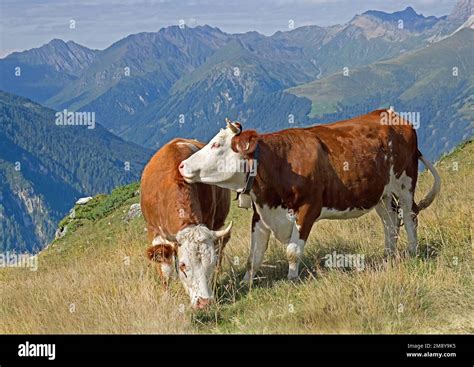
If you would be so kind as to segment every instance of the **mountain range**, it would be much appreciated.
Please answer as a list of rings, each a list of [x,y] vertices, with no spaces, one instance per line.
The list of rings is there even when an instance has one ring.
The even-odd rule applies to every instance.
[[[349,78],[341,73],[289,89],[288,92],[308,98],[312,101],[311,115],[318,121],[342,119],[382,107],[393,107],[396,111],[410,114],[419,118],[419,126],[418,130],[420,150],[432,159],[436,159],[442,154],[449,151],[463,141],[472,136],[474,132],[474,60],[474,29],[462,28],[447,38],[416,51],[405,53],[395,58],[378,62],[351,70]]]
[[[209,138],[226,116],[241,120],[245,125],[265,131],[288,126],[289,116],[301,126],[315,122],[308,116],[312,103],[306,98],[286,93],[286,89],[328,77],[346,68],[350,70],[382,60],[398,57],[402,53],[419,50],[449,35],[466,21],[472,12],[471,0],[461,0],[449,16],[439,17],[418,15],[412,7],[391,14],[378,11],[368,11],[355,17],[346,24],[327,27],[308,26],[267,36],[254,32],[230,34],[209,26],[187,27],[171,26],[155,32],[133,34],[114,43],[104,50],[90,50],[74,43],[55,40],[39,48],[9,55],[0,61],[2,73],[0,89],[27,97],[55,109],[95,111],[98,121],[109,130],[125,139],[154,149],[178,134],[188,137]],[[22,77],[14,76],[14,65],[22,67]]]
[[[34,250],[42,247],[51,239],[58,220],[64,216],[77,198],[111,190],[114,186],[137,180],[144,164],[152,151],[176,136],[208,140],[222,126],[225,116],[241,121],[246,128],[254,128],[262,132],[329,122],[350,117],[381,107],[394,106],[395,110],[419,113],[421,121],[419,132],[420,148],[431,159],[435,159],[472,135],[474,129],[473,52],[472,0],[460,0],[450,14],[442,17],[424,16],[410,7],[394,13],[371,10],[355,16],[347,24],[324,27],[310,25],[267,36],[254,32],[231,34],[207,25],[193,28],[172,26],[157,31],[129,35],[103,50],[94,50],[70,41],[55,39],[41,47],[11,54],[0,60],[0,108],[1,129],[0,174],[1,178],[0,235],[3,239],[0,249]],[[95,130],[80,126],[57,126],[54,122],[55,111],[94,113],[97,121]],[[123,170],[123,162],[131,162],[131,171]],[[22,169],[14,170],[19,161]]]
[[[124,141],[97,124],[93,130],[83,126],[57,126],[55,112],[30,100],[0,91],[0,199],[0,250],[33,251],[43,248],[53,237],[58,222],[68,211],[79,197],[101,193],[109,193],[113,187],[138,180],[144,165],[152,152],[146,149]]]

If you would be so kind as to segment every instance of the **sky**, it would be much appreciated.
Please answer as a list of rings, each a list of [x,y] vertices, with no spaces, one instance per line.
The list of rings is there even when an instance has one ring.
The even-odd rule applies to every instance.
[[[208,24],[229,33],[239,33],[254,31],[269,35],[279,30],[289,30],[289,22],[293,21],[295,27],[313,24],[323,26],[346,23],[355,15],[368,10],[379,10],[390,12],[402,10],[409,6],[426,16],[432,15],[439,16],[450,14],[457,0],[286,0],[113,0],[0,0],[0,58],[12,52],[38,47],[55,38],[74,41],[90,48],[103,49],[129,34],[143,32],[153,32],[170,25],[176,25],[182,20],[189,26]],[[69,27],[72,19],[75,23],[75,28]]]

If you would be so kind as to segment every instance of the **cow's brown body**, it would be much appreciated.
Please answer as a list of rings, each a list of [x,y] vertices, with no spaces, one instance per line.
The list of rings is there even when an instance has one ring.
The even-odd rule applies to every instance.
[[[418,164],[417,135],[412,126],[405,121],[404,125],[390,126],[381,126],[381,113],[387,111],[381,110],[349,120],[330,124],[298,129],[289,129],[274,133],[257,135],[254,131],[245,131],[234,138],[234,144],[238,144],[239,140],[250,141],[255,137],[260,150],[257,175],[253,187],[257,205],[261,207],[265,205],[271,208],[279,207],[288,208],[299,214],[301,228],[300,233],[302,239],[306,240],[313,224],[320,216],[322,208],[338,211],[365,210],[373,208],[378,204],[389,181],[391,172],[398,178],[404,171],[411,179],[410,192],[414,192],[417,180]],[[417,210],[413,201],[413,211]]]
[[[184,181],[178,170],[179,163],[190,156],[195,152],[189,144],[193,145],[200,149],[204,144],[195,140],[179,139],[174,139],[159,150],[152,158],[145,168],[142,176],[141,187],[141,209],[147,225],[148,236],[150,240],[160,237],[164,239],[169,235],[174,235],[183,228],[192,225],[205,224],[210,230],[216,230],[222,227],[230,208],[230,191],[216,186],[212,186],[199,183],[195,184],[189,184]]]
[[[174,139],[159,150],[144,168],[141,184],[141,207],[147,226],[149,240],[152,241],[152,246],[147,249],[146,256],[153,262],[165,285],[175,276],[179,278],[190,298],[192,307],[199,309],[207,308],[213,299],[211,281],[216,265],[220,263],[223,248],[230,238],[231,223],[225,230],[220,230],[224,223],[230,208],[230,190],[200,183],[192,184],[185,182],[178,170],[179,163],[200,149],[205,145],[194,140]]]

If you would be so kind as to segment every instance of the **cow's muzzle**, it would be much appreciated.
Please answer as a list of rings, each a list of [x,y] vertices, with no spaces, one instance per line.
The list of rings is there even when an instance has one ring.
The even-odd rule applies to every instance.
[[[186,182],[191,183],[195,182],[195,178],[197,177],[197,172],[193,172],[189,170],[189,169],[184,162],[181,162],[178,168],[179,170],[179,172]]]

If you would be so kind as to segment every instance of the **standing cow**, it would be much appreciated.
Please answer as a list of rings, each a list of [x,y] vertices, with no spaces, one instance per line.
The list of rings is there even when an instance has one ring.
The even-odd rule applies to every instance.
[[[192,306],[201,309],[207,307],[213,297],[210,283],[220,254],[225,244],[229,240],[232,223],[225,229],[219,230],[224,224],[230,208],[230,190],[200,183],[190,184],[184,181],[178,170],[180,162],[189,157],[205,145],[201,142],[183,139],[174,139],[159,150],[145,167],[141,182],[141,207],[147,226],[148,236],[153,245],[147,251],[148,258],[157,263],[157,268],[166,283],[177,273],[191,299]]]
[[[356,118],[335,123],[305,128],[295,128],[267,134],[259,134],[253,130],[242,131],[240,123],[229,123],[205,147],[181,163],[180,172],[187,182],[201,182],[239,191],[249,192],[253,202],[254,210],[252,222],[251,247],[245,280],[252,280],[262,262],[271,231],[278,240],[287,245],[287,255],[289,262],[288,279],[298,278],[298,266],[308,237],[314,222],[323,219],[345,219],[358,217],[375,208],[384,225],[386,253],[392,254],[395,250],[400,224],[396,200],[398,200],[408,238],[410,253],[417,254],[417,213],[431,204],[440,189],[440,178],[435,168],[421,154],[417,148],[417,136],[413,126],[391,110],[378,110]],[[427,196],[417,205],[414,200],[418,171],[418,160],[422,161],[434,176],[434,184]],[[251,180],[248,173],[239,168],[257,164],[256,176]]]

